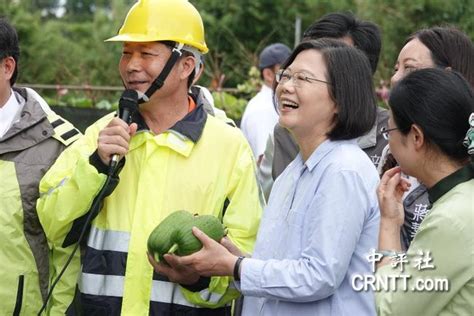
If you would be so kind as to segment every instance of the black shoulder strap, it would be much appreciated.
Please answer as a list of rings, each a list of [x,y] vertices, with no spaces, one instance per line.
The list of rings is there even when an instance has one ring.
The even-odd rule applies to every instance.
[[[178,47],[174,47],[171,55],[161,72],[148,89],[145,93],[145,95],[140,98],[139,103],[148,102],[152,95],[158,90],[162,87],[167,77],[175,64],[179,58],[182,54],[182,50],[183,45],[179,43]]]

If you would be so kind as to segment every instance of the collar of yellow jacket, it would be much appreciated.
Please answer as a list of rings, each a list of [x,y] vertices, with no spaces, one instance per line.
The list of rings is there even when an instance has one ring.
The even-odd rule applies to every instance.
[[[188,157],[194,146],[199,140],[203,132],[205,124],[207,119],[207,115],[203,108],[202,104],[198,104],[195,108],[186,115],[183,119],[179,121],[168,130],[158,135],[154,135],[150,130],[140,113],[137,110],[132,119],[138,126],[137,134],[132,139],[130,146],[130,151],[131,151],[139,147],[148,140],[153,140],[158,146],[165,146],[177,152],[186,157]]]

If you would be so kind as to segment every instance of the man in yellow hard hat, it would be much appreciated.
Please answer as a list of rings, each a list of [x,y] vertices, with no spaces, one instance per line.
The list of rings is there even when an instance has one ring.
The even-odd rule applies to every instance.
[[[239,130],[206,113],[201,103],[188,93],[194,74],[198,72],[200,56],[208,51],[204,38],[203,23],[197,10],[186,0],[143,0],[137,2],[130,10],[118,35],[108,40],[123,42],[123,50],[119,68],[125,88],[137,91],[140,104],[129,125],[111,113],[88,128],[84,136],[62,155],[42,180],[40,187],[42,196],[38,204],[38,212],[49,243],[66,246],[76,242],[94,201],[109,175],[114,179],[115,190],[102,201],[101,208],[92,221],[83,259],[79,287],[80,300],[77,304],[85,315],[230,315],[230,302],[239,295],[232,285],[232,278],[218,277],[207,278],[199,276],[196,272],[170,261],[168,267],[161,263],[160,275],[154,271],[147,258],[147,240],[150,233],[167,215],[177,210],[185,210],[202,215],[211,214],[221,219],[228,230],[228,238],[244,252],[251,252],[254,243],[261,214],[261,197],[256,180],[251,149]],[[111,157],[123,157],[116,168],[110,169]]]

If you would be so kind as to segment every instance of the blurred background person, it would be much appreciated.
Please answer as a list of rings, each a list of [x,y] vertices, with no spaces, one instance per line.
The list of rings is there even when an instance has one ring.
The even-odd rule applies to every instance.
[[[241,122],[241,129],[249,142],[258,165],[261,161],[265,148],[267,139],[272,132],[278,120],[278,114],[275,108],[272,89],[275,79],[275,75],[278,71],[282,63],[290,56],[291,52],[290,48],[281,43],[274,43],[264,48],[260,54],[259,59],[259,68],[263,82],[261,89],[249,102],[246,107]]]
[[[204,71],[205,65],[205,60],[204,56],[200,56],[199,65],[196,69],[196,73],[193,80],[193,84],[190,88],[190,93],[196,100],[197,104],[202,104],[205,111],[209,114],[224,121],[225,122],[230,125],[236,127],[235,122],[227,116],[225,111],[216,107],[215,108],[214,99],[211,93],[207,87],[201,86],[197,84],[202,75]]]
[[[379,85],[376,90],[376,94],[378,99],[386,104],[388,103],[388,100],[390,91],[385,80],[381,79]]]

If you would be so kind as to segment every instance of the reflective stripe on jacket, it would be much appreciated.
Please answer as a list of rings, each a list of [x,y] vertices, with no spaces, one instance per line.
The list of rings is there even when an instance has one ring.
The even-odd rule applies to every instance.
[[[0,272],[0,310],[2,315],[35,315],[39,310],[47,294],[50,278],[54,277],[55,271],[62,266],[64,259],[69,253],[69,249],[56,249],[50,250],[36,213],[36,201],[39,195],[38,188],[40,179],[67,145],[78,138],[80,134],[74,127],[47,108],[43,108],[30,92],[31,90],[15,88],[14,93],[19,103],[23,105],[19,118],[0,140],[0,176],[2,183],[0,187],[0,258],[2,265]],[[50,314],[55,315],[63,314],[72,300],[74,292],[74,286],[79,266],[77,261],[75,274],[73,267],[64,277],[64,281],[57,286],[58,294],[53,296]]]
[[[231,285],[231,277],[212,277],[208,288],[201,291],[192,292],[155,274],[146,257],[147,240],[151,231],[171,212],[182,209],[201,214],[212,214],[220,218],[224,212],[223,223],[227,228],[229,237],[243,252],[252,252],[261,214],[262,201],[256,180],[254,162],[250,148],[240,131],[203,112],[202,105],[198,107],[166,132],[155,135],[139,122],[139,130],[131,140],[125,164],[120,174],[120,181],[113,193],[105,199],[102,209],[93,222],[88,240],[79,287],[81,291],[84,311],[128,315],[155,315],[179,311],[193,314],[212,315],[239,295]],[[72,229],[76,229],[75,220],[87,213],[94,198],[105,181],[105,175],[98,172],[88,159],[96,151],[98,134],[112,118],[112,114],[100,120],[86,131],[86,135],[63,153],[41,182],[40,189],[42,196],[38,204],[40,219],[49,241],[60,246]]]

